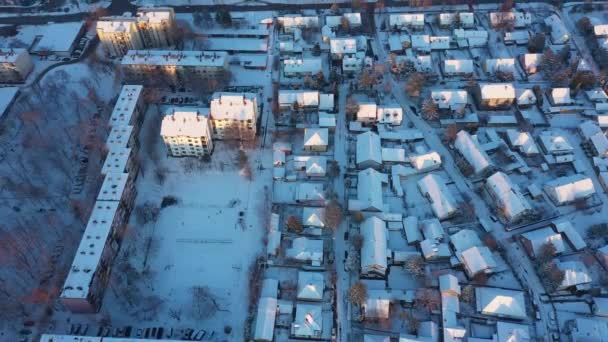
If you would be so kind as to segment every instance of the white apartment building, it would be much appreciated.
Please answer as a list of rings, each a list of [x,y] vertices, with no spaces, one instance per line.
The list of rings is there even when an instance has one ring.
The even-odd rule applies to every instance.
[[[0,48],[0,83],[23,83],[29,74],[33,69],[34,66],[30,55],[26,49],[14,48]]]
[[[103,17],[97,23],[97,33],[101,42],[111,56],[122,56],[126,54],[128,50],[136,50],[148,48],[166,48],[174,45],[175,34],[176,30],[175,23],[175,15],[173,9],[168,7],[161,7],[157,8],[139,8],[136,17],[120,16]]]
[[[211,123],[213,130],[213,137],[219,139],[254,140],[256,132],[256,124],[258,113],[258,108],[257,95],[253,93],[236,93],[218,92],[213,94],[210,104],[210,113]]]
[[[160,7],[156,8],[139,8],[137,12],[137,27],[140,32],[143,42],[145,48],[162,48],[169,47],[175,44],[175,35],[176,31],[175,22],[175,16],[173,8],[167,7]]]
[[[131,83],[139,83],[152,86],[157,86],[165,84],[190,84],[197,81],[202,81],[210,79],[221,78],[228,69],[228,62],[227,53],[222,51],[182,51],[160,50],[130,50],[123,58],[121,63],[124,75],[126,80]]]
[[[123,56],[130,50],[139,50],[144,48],[143,40],[137,26],[136,18],[128,17],[104,17],[97,22],[96,31],[102,45],[108,54],[112,56]]]
[[[99,309],[110,272],[111,262],[118,249],[120,233],[123,221],[118,214],[119,201],[102,201],[98,200],[95,204],[82,238],[75,255],[60,295],[60,300],[71,312],[86,313],[94,313]]]
[[[142,121],[146,106],[142,96],[143,86],[139,85],[124,85],[121,90],[110,117],[109,122],[109,127],[124,126],[133,126],[137,129]]]
[[[160,133],[167,148],[169,155],[176,157],[201,157],[205,155],[210,155],[213,151],[213,146],[210,121],[208,118],[208,109],[204,108],[184,108],[173,108],[170,112],[166,114],[162,121]]]

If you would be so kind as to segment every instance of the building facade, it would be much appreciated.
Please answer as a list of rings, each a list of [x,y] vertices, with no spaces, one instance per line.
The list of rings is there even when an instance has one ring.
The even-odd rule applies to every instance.
[[[220,79],[226,75],[228,70],[228,60],[226,52],[218,51],[213,52],[203,51],[181,51],[159,50],[130,50],[123,58],[121,64],[124,75],[127,82],[149,86],[183,85],[194,86],[199,82]]]
[[[219,92],[213,94],[210,104],[210,112],[211,124],[214,138],[221,139],[254,140],[257,128],[256,125],[259,108],[258,110],[257,94],[252,93],[235,93]]]
[[[163,119],[161,126],[161,135],[168,151],[168,154],[175,157],[202,157],[206,155],[210,155],[213,151],[213,146],[210,121],[207,115],[202,114],[209,111],[197,108],[173,108]]]
[[[23,83],[32,70],[34,66],[30,55],[26,49],[12,48],[2,48],[0,51],[0,82],[5,83]]]
[[[109,55],[116,56],[123,56],[130,50],[137,50],[149,48],[166,48],[175,44],[175,35],[176,31],[175,22],[175,15],[173,9],[168,7],[161,7],[157,8],[139,8],[136,17],[124,16],[118,16],[104,17],[99,20],[97,24],[97,33],[101,42]]]

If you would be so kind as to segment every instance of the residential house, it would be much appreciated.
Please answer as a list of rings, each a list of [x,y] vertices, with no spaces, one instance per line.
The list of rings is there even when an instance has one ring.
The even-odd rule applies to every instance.
[[[523,292],[521,291],[511,290],[499,288],[483,287],[475,287],[475,300],[477,311],[484,315],[501,317],[522,320],[527,318],[525,301]]]
[[[568,141],[566,137],[562,135],[557,132],[551,131],[544,131],[539,134],[538,138],[541,146],[545,153],[553,155],[559,155],[572,154],[574,151],[572,144]]]
[[[374,132],[369,131],[357,135],[356,142],[356,160],[357,168],[361,169],[374,168],[378,168],[382,166],[381,144],[380,137]]]
[[[524,71],[529,75],[531,75],[537,73],[542,62],[543,57],[543,53],[529,53],[521,56],[521,61]]]
[[[322,71],[322,60],[318,56],[313,58],[291,58],[283,60],[283,69],[285,77],[297,77],[312,76],[317,74]]]
[[[286,250],[286,257],[300,262],[313,264],[311,265],[315,266],[320,266],[323,262],[323,240],[309,239],[305,237],[297,237],[292,240],[292,246]]]
[[[454,144],[454,146],[473,169],[475,174],[480,174],[489,168],[492,164],[490,158],[482,148],[477,140],[467,132],[461,129],[457,134]]]
[[[341,60],[345,56],[350,56],[355,55],[358,49],[357,38],[331,38],[330,41],[330,51],[332,59],[337,60]]]
[[[552,88],[549,98],[551,102],[554,106],[569,105],[573,102],[570,96],[570,89],[568,88]]]
[[[474,71],[473,61],[469,59],[445,59],[443,66],[444,72],[446,76],[462,76],[473,75]]]
[[[291,335],[293,338],[316,339],[320,339],[322,335],[323,329],[322,304],[302,303],[297,303],[295,316],[293,321],[291,324]]]
[[[361,249],[361,274],[365,277],[385,277],[388,269],[387,262],[387,245],[388,239],[386,225],[384,221],[372,215],[361,224],[361,234],[363,238],[363,245]]]
[[[532,89],[528,89],[516,88],[516,102],[518,107],[521,108],[528,108],[536,104],[537,102],[537,98],[533,90]]]
[[[325,278],[323,273],[319,272],[298,271],[298,277],[297,300],[308,301],[322,301],[324,292],[325,284]]]
[[[281,110],[302,110],[306,111],[311,110],[320,109],[320,95],[318,91],[306,90],[279,90],[278,98],[279,106]]]
[[[381,212],[387,210],[387,204],[384,202],[382,184],[388,184],[388,175],[379,172],[373,169],[369,168],[358,172],[357,182],[357,198],[348,200],[348,207],[349,211],[368,211]]]
[[[555,253],[558,254],[565,252],[565,247],[562,236],[561,234],[554,231],[548,227],[533,230],[520,235],[520,240],[528,254],[532,257],[537,258],[543,251],[543,246],[548,243],[552,244],[555,249]]]
[[[570,38],[569,32],[560,18],[556,14],[552,14],[544,19],[544,22],[546,26],[550,27],[551,31],[551,40],[553,44],[559,45],[564,44],[568,42]]]
[[[498,211],[500,213],[510,222],[516,221],[532,211],[532,207],[521,192],[517,184],[512,183],[509,177],[505,174],[501,172],[496,172],[487,179],[485,187],[495,203]]]
[[[560,177],[548,182],[544,186],[544,190],[555,205],[565,205],[579,200],[583,200],[592,196],[595,194],[595,189],[591,179],[580,174],[575,174],[577,175]]]
[[[484,64],[484,68],[485,72],[493,75],[500,71],[500,72],[507,73],[515,74],[515,58],[498,58],[496,59],[486,59]]]
[[[526,156],[539,155],[540,151],[534,140],[532,136],[529,132],[525,132],[514,129],[507,129],[507,137],[510,145],[515,148],[521,153]]]
[[[531,13],[514,11],[507,12],[490,12],[490,23],[493,28],[498,28],[506,26],[511,26],[515,28],[522,28],[528,26],[532,23],[532,17]]]
[[[430,201],[432,209],[436,217],[440,220],[447,219],[456,213],[457,209],[457,205],[449,189],[448,189],[444,180],[440,175],[433,174],[429,174],[418,181],[417,185],[420,192]]]
[[[398,29],[409,28],[417,30],[420,30],[424,28],[425,20],[425,14],[421,13],[398,13],[394,14],[389,14],[389,27],[393,29]]]
[[[304,150],[314,152],[323,152],[327,151],[329,142],[329,133],[327,128],[306,128],[304,132]]]
[[[283,29],[285,33],[292,33],[298,29],[308,29],[315,28],[319,27],[319,18],[316,16],[303,16],[295,14],[292,15],[288,15],[277,17],[277,21]]]
[[[466,90],[433,90],[431,93],[431,98],[434,103],[438,106],[439,110],[443,111],[447,111],[451,113],[464,113],[465,109],[468,104],[468,94]]]
[[[479,84],[477,91],[477,95],[479,106],[486,110],[507,109],[515,102],[515,89],[512,83],[487,83],[485,84]]]

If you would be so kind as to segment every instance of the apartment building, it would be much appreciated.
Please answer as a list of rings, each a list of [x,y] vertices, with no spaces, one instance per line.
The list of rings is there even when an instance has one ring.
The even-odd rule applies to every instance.
[[[135,50],[144,49],[144,44],[139,30],[137,26],[137,19],[130,17],[122,17],[103,17],[97,22],[96,31],[102,45],[108,54],[112,56],[123,56],[130,50]]]
[[[214,138],[222,139],[254,140],[256,132],[256,124],[258,113],[258,108],[257,95],[253,93],[238,93],[216,92],[212,97],[210,105],[210,115]]]
[[[118,97],[110,117],[109,122],[109,127],[126,126],[134,126],[137,130],[141,123],[146,107],[143,97],[143,86],[139,85],[124,85],[121,90]]]
[[[174,45],[176,28],[175,25],[175,15],[172,8],[164,7],[157,8],[139,8],[135,17],[125,16],[116,16],[104,17],[99,20],[97,24],[97,33],[101,42],[111,56],[122,56],[126,54],[128,50],[136,50],[150,48],[166,48]]]
[[[0,83],[23,83],[33,69],[34,65],[30,55],[26,49],[14,48],[0,48]]]
[[[169,7],[160,7],[156,8],[139,8],[137,12],[137,27],[140,32],[143,42],[145,48],[162,48],[169,47],[175,44],[175,36],[176,30],[174,10]]]
[[[224,76],[228,69],[228,62],[227,53],[222,51],[182,51],[160,50],[130,50],[123,58],[121,64],[125,78],[130,83],[142,84],[148,86],[183,85],[191,85],[196,82],[220,78]]]
[[[61,302],[72,312],[85,313],[92,313],[98,310],[102,300],[104,291],[109,277],[111,263],[118,250],[118,242],[114,242],[119,239],[123,222],[117,214],[119,202],[113,201],[97,201],[92,212],[61,292],[60,297]]]
[[[210,121],[208,118],[209,109],[205,108],[195,108],[184,107],[180,108],[173,108],[165,116],[162,121],[160,133],[167,148],[168,154],[175,157],[201,157],[205,155],[211,155],[213,151],[213,146]]]

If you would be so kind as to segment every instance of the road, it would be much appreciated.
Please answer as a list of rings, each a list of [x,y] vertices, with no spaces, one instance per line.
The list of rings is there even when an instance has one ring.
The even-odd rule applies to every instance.
[[[452,156],[431,126],[424,120],[413,113],[410,108],[411,102],[406,98],[402,84],[387,71],[384,76],[391,83],[393,95],[404,111],[405,117],[414,124],[414,127],[423,132],[424,139],[428,146],[440,154],[442,158],[442,165],[444,169],[450,176],[459,192],[468,194],[471,198],[471,203],[475,209],[475,213],[478,219],[487,219],[491,213],[485,202],[473,189],[471,184],[461,173],[456,165]],[[540,297],[545,291],[526,254],[520,249],[506,243],[511,234],[505,231],[501,224],[488,220],[494,237],[499,244],[505,251],[507,259],[511,264],[513,270],[524,286],[537,303],[542,323],[539,327],[537,321],[537,333],[541,336],[558,328],[550,322],[555,313],[552,303],[544,303],[540,301]],[[375,41],[380,61],[386,61],[388,55],[380,39],[379,27],[375,29]],[[528,269],[532,272],[524,272]]]
[[[345,271],[345,251],[347,250],[349,242],[344,240],[344,235],[348,230],[349,224],[348,219],[344,219],[334,236],[334,250],[336,263],[337,281],[337,293],[336,304],[339,341],[349,341],[348,337],[351,331],[350,320],[350,303],[346,295],[350,286],[350,272]],[[347,167],[347,152],[348,142],[347,138],[348,134],[345,110],[348,90],[348,84],[345,83],[340,86],[338,105],[339,110],[336,120],[336,127],[334,137],[335,148],[334,153],[334,159],[339,163],[341,171],[340,176],[333,180],[334,189],[343,207],[347,205],[346,191],[344,183],[344,171]]]

